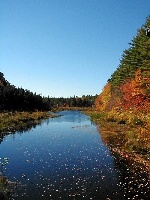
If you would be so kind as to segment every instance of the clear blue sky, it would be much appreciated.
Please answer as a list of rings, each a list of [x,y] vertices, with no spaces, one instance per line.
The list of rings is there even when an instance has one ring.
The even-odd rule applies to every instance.
[[[123,51],[129,47],[128,43],[131,41],[136,34],[138,29],[145,23],[146,19],[150,13],[150,0],[0,0],[0,70],[8,81],[15,86],[24,88],[43,96],[64,97],[88,95],[92,95],[99,94],[109,78],[119,64]]]

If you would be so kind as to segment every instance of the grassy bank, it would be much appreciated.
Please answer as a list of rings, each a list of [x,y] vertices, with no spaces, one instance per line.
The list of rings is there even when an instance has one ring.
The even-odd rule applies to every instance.
[[[33,125],[34,125],[38,124],[40,120],[45,119],[51,117],[51,115],[47,112],[42,112],[39,111],[35,112],[17,112],[11,113],[13,112],[0,113],[0,135],[2,135],[12,133],[16,131],[20,131],[25,129]]]
[[[105,144],[110,148],[111,152],[117,154],[123,158],[124,159],[140,163],[144,166],[150,171],[150,123],[149,125],[150,118],[150,114],[148,113],[136,112],[137,113],[131,112],[123,112],[115,111],[106,113],[102,112],[93,111],[89,111],[85,113],[89,115],[90,115],[92,121],[96,123],[98,126],[99,131]]]

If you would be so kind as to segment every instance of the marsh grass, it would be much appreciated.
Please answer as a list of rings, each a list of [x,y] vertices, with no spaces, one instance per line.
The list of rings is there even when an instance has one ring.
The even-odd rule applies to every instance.
[[[131,157],[135,160],[139,162],[146,163],[150,171],[150,123],[149,125],[150,117],[150,113],[127,111],[123,112],[119,111],[113,111],[105,113],[101,113],[97,111],[89,111],[91,112],[86,112],[86,114],[90,115],[92,121],[96,123],[98,125],[98,129],[102,137],[102,139],[105,143],[110,149],[112,151],[124,156],[125,157],[131,158]]]
[[[50,117],[50,113],[49,115],[48,112],[42,112],[39,111],[35,112],[12,112],[0,113],[0,134],[4,134],[14,132],[20,129],[22,129],[29,125],[33,124],[33,125],[38,123],[39,121],[40,120],[45,119]]]

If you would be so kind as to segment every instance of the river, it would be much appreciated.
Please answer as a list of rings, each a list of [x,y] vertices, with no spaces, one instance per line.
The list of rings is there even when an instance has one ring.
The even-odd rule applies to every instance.
[[[97,129],[96,125],[91,122],[89,117],[78,111],[61,111],[59,117],[47,119],[40,124],[28,131],[22,133],[18,132],[12,135],[5,136],[1,142],[0,147],[0,158],[9,157],[9,162],[6,167],[4,174],[11,181],[19,183],[19,186],[15,186],[14,191],[10,200],[56,200],[60,199],[65,200],[71,199],[74,200],[78,199],[80,200],[84,199],[93,200],[123,200],[127,198],[121,186],[121,173],[114,160],[108,148],[103,142],[100,134]],[[134,199],[132,196],[127,199]]]

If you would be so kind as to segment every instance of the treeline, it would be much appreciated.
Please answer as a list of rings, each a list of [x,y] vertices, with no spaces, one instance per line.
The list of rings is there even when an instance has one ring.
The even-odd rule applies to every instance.
[[[42,96],[25,89],[21,88],[17,88],[13,85],[12,85],[4,78],[4,74],[0,72],[0,111],[36,111],[34,110],[42,111],[51,110],[55,108],[64,107],[92,107],[94,103],[96,96],[92,96],[88,95],[86,96],[82,96],[82,98],[78,97],[63,98],[43,97]]]
[[[52,108],[67,107],[65,108],[70,107],[92,107],[94,104],[95,100],[97,97],[97,95],[94,96],[90,95],[86,95],[88,96],[83,95],[82,97],[74,96],[75,97],[63,98],[64,97],[58,98],[53,98],[55,97],[49,98],[49,97],[44,99],[50,106]]]
[[[17,88],[13,85],[12,85],[7,81],[5,79],[3,73],[0,72],[0,111],[28,111],[41,110],[45,110],[49,109],[49,107],[47,103],[43,101],[43,99],[41,96],[31,92],[22,88]]]

